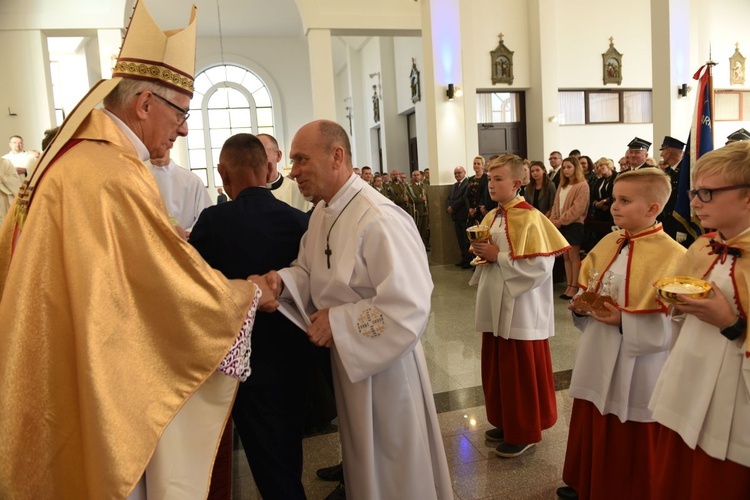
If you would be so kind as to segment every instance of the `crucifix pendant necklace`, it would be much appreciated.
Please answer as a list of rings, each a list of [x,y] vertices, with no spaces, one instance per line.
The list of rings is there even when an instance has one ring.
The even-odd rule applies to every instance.
[[[361,192],[362,188],[350,199],[335,219],[328,232],[326,238],[326,246],[325,253],[327,260],[327,268],[330,269],[330,258],[332,254],[332,250],[330,248],[329,241],[332,230],[338,220],[343,213],[346,209],[357,196]]]

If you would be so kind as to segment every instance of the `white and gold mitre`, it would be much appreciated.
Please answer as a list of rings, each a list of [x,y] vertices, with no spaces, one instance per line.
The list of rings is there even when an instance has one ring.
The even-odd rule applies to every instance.
[[[158,27],[141,1],[137,0],[112,77],[96,83],[65,119],[58,132],[24,182],[14,202],[14,217],[20,231],[22,227],[36,187],[44,172],[94,108],[125,78],[145,79],[161,83],[192,98],[194,82],[196,35],[196,16],[197,8],[193,5],[189,24],[185,29],[163,31]]]
[[[113,70],[113,77],[119,77],[154,80],[192,97],[194,85],[196,35],[196,17],[197,7],[193,5],[188,26],[183,29],[162,31],[145,8],[143,1],[138,0],[134,8],[134,12],[127,30],[119,56]]]

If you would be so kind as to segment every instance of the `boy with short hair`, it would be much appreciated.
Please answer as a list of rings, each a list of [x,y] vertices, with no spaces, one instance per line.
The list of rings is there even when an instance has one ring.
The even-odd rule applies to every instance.
[[[731,144],[702,156],[691,172],[694,189],[690,190],[691,206],[703,226],[718,231],[698,237],[681,261],[678,273],[711,281],[713,290],[708,298],[695,300],[687,297],[674,308],[685,316],[675,317],[674,330],[676,340],[658,381],[649,407],[660,426],[654,474],[653,498],[695,498],[750,499],[750,353],[747,342],[747,312],[750,305],[750,173],[750,141]]]
[[[488,188],[490,197],[500,205],[488,213],[481,224],[490,227],[491,240],[473,243],[473,252],[490,263],[478,266],[470,284],[478,284],[476,311],[476,330],[482,332],[482,377],[488,421],[497,428],[486,431],[487,440],[498,443],[495,455],[506,458],[519,456],[540,441],[542,431],[554,425],[557,415],[552,366],[548,338],[554,335],[554,315],[552,273],[555,257],[570,248],[567,242],[547,218],[518,195],[524,175],[523,160],[516,155],[504,155],[490,162]]]
[[[583,262],[579,276],[579,287],[585,289],[590,270],[596,269],[603,277],[607,271],[614,273],[612,297],[618,305],[605,304],[606,311],[597,310],[587,313],[579,303],[580,293],[571,303],[575,325],[583,331],[578,345],[569,392],[574,399],[563,476],[568,486],[557,489],[560,498],[607,499],[649,498],[650,473],[656,445],[657,427],[647,406],[660,370],[667,358],[671,337],[671,324],[651,284],[656,278],[672,275],[685,249],[665,233],[656,219],[670,196],[670,178],[658,169],[642,169],[621,174],[614,182],[611,212],[615,223],[622,229],[607,235],[594,247]]]

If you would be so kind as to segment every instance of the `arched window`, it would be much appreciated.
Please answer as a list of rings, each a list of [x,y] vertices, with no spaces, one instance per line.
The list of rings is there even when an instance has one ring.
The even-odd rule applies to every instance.
[[[272,98],[266,85],[257,75],[250,71],[234,65],[220,65],[205,70],[196,77],[194,96],[190,103],[189,132],[187,143],[190,170],[197,174],[208,188],[219,187],[223,184],[216,168],[223,143],[231,136],[238,133],[266,133],[274,136],[274,119]]]

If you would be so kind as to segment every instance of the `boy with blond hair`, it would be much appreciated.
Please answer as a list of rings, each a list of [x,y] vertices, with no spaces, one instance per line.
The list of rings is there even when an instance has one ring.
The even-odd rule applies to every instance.
[[[570,248],[566,240],[547,218],[518,195],[524,175],[523,160],[516,155],[504,155],[490,162],[488,187],[490,196],[499,206],[488,213],[481,224],[490,227],[491,240],[473,244],[474,253],[489,263],[478,267],[470,284],[478,284],[476,308],[476,330],[482,332],[482,379],[488,420],[495,428],[486,432],[487,439],[497,444],[495,455],[507,458],[519,456],[542,439],[541,432],[555,424],[557,413],[552,366],[548,338],[554,335],[554,312],[552,288],[552,273],[555,257]]]
[[[680,262],[678,274],[701,278],[712,283],[712,292],[708,298],[696,300],[682,296],[683,303],[675,305],[674,330],[675,342],[659,378],[649,406],[656,421],[660,424],[653,485],[653,498],[703,498],[750,499],[750,353],[747,342],[747,312],[750,305],[750,151],[750,141],[731,144],[702,156],[692,170],[691,207],[704,227],[717,229],[697,239]]]
[[[657,427],[647,406],[660,370],[667,358],[671,337],[670,321],[652,286],[654,279],[672,274],[685,249],[665,233],[656,219],[670,196],[670,178],[658,169],[642,169],[621,174],[614,181],[611,211],[614,221],[621,229],[606,236],[594,247],[582,264],[579,276],[579,288],[585,289],[590,270],[595,269],[602,275],[612,272],[613,296],[618,306],[605,303],[606,310],[586,311],[579,302],[580,294],[571,301],[574,323],[582,332],[576,355],[569,393],[574,399],[563,476],[568,486],[557,489],[560,498],[607,499],[649,498],[650,473],[656,447]]]

